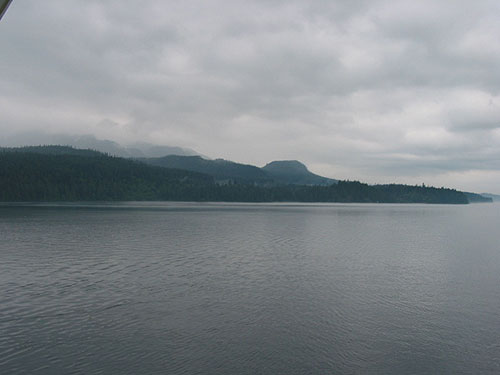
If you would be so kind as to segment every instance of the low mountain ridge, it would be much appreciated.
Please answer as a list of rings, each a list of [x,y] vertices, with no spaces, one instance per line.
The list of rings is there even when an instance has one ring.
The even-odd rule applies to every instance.
[[[308,170],[306,166],[300,162],[295,160],[285,161],[275,161],[268,163],[265,167],[261,168],[251,165],[238,163],[222,159],[209,160],[198,156],[191,156],[169,155],[159,158],[140,158],[139,160],[151,165],[173,168],[183,169],[203,173],[210,175],[220,182],[237,182],[252,183],[264,185],[319,185],[324,186],[337,183],[337,180],[331,179],[314,174]]]
[[[197,156],[190,156],[168,155],[160,158],[141,158],[139,160],[147,164],[164,167],[181,169],[208,174],[220,182],[228,181],[267,184],[272,182],[272,178],[265,172],[256,166],[237,163],[221,159],[210,160]]]

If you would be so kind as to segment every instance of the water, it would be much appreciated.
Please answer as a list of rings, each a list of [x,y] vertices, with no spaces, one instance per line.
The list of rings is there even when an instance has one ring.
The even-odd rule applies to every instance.
[[[496,374],[500,373],[500,204],[459,206],[397,205],[286,205],[139,203],[131,204],[0,206],[0,374]]]

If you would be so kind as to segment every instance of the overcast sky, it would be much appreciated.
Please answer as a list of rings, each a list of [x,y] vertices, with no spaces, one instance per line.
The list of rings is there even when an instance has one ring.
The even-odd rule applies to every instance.
[[[157,0],[14,0],[0,24],[0,132],[5,136],[15,132],[47,131],[56,133],[89,134],[123,143],[141,141],[192,148],[205,155],[260,165],[274,159],[300,159],[315,172],[333,178],[356,179],[372,183],[385,182],[418,183],[500,193],[500,2],[476,0],[389,1],[279,0],[173,1]]]

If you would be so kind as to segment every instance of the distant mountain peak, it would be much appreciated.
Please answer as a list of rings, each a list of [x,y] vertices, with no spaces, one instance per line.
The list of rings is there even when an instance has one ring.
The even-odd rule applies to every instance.
[[[263,168],[264,170],[273,171],[281,171],[289,173],[292,172],[301,173],[305,173],[309,172],[308,168],[304,164],[297,160],[279,160],[277,161],[273,161],[267,164]]]
[[[272,176],[278,181],[288,184],[313,185],[330,185],[338,182],[337,180],[331,179],[317,175],[309,171],[306,165],[296,160],[282,160],[278,161],[273,161],[265,165],[262,169]]]

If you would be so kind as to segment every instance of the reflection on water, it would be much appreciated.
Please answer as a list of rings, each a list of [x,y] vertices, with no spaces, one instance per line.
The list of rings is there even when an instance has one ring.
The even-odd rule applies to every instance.
[[[0,206],[0,373],[24,374],[82,373],[87,374],[350,374],[357,373],[382,374],[500,374],[500,234],[500,206],[494,204],[473,206],[280,204],[99,203],[95,204]]]

